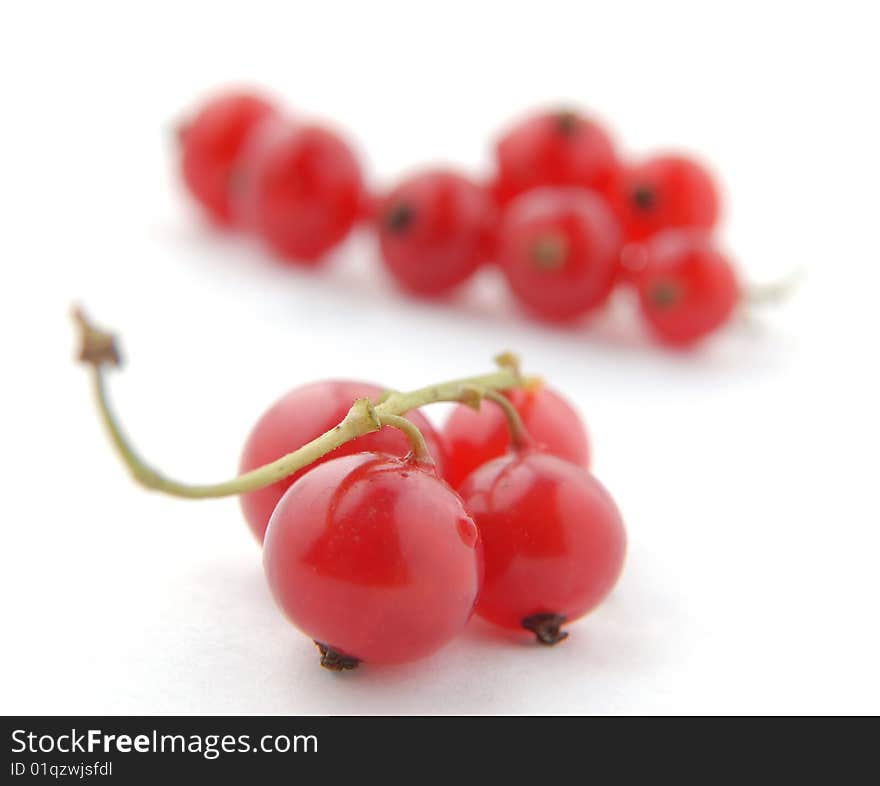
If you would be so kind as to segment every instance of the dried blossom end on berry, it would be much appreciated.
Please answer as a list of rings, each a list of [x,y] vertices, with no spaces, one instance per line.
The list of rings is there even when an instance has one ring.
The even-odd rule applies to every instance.
[[[339,672],[352,670],[358,667],[360,661],[356,658],[350,657],[337,652],[322,642],[314,641],[320,652],[320,666],[328,670]]]
[[[631,200],[635,207],[643,211],[647,211],[654,207],[656,200],[656,194],[654,190],[648,186],[641,185],[634,188],[631,193]]]
[[[384,223],[386,227],[390,232],[397,233],[403,233],[412,225],[414,217],[414,211],[406,202],[396,203],[386,214]]]
[[[556,116],[556,128],[560,135],[568,137],[573,135],[577,130],[581,122],[579,114],[575,110],[566,109],[558,112]]]
[[[522,620],[522,627],[534,633],[538,642],[544,645],[551,646],[556,644],[568,637],[569,632],[559,630],[566,620],[566,616],[550,613],[543,613],[530,616]]]
[[[667,308],[675,304],[681,297],[681,292],[679,287],[673,283],[669,282],[660,282],[653,287],[650,292],[650,300],[653,305],[659,308]]]
[[[564,235],[556,234],[548,234],[537,238],[534,242],[531,249],[531,256],[534,266],[541,270],[557,270],[562,268],[565,264],[568,251],[568,243]]]

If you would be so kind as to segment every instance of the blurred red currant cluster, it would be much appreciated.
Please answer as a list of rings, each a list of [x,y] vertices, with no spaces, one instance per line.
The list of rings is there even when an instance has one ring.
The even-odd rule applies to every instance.
[[[182,173],[190,192],[218,225],[243,227],[256,233],[279,258],[300,265],[315,265],[361,221],[377,233],[383,264],[405,292],[422,297],[438,297],[455,289],[483,265],[495,264],[502,272],[516,301],[532,316],[546,321],[569,322],[599,309],[617,286],[635,291],[641,315],[654,336],[663,343],[680,346],[694,343],[727,322],[742,296],[733,267],[709,236],[719,217],[719,197],[711,176],[697,162],[678,155],[659,156],[633,163],[623,161],[605,130],[586,116],[570,111],[543,112],[527,117],[496,140],[494,173],[486,184],[449,169],[430,169],[414,174],[386,191],[374,195],[366,188],[361,168],[349,145],[334,132],[318,124],[288,119],[274,104],[250,92],[228,92],[206,102],[180,129]]]

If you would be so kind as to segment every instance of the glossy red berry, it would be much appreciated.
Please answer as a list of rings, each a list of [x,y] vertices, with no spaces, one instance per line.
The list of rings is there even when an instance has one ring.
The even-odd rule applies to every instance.
[[[530,387],[511,390],[504,394],[512,403],[533,443],[542,450],[585,468],[589,466],[589,443],[583,423],[575,410],[560,394],[543,384],[537,384]],[[484,402],[478,412],[466,405],[457,405],[445,423],[443,433],[446,451],[444,477],[456,489],[472,471],[493,459],[505,455],[510,448],[510,431],[503,410],[490,402]]]
[[[377,222],[382,258],[386,267],[403,289],[417,295],[434,296],[446,293],[466,280],[490,257],[496,213],[494,203],[485,189],[457,173],[445,170],[432,170],[406,179],[381,200],[377,213]]]
[[[715,248],[707,234],[697,231],[674,230],[656,235],[643,248],[641,255],[642,265],[629,272],[638,293],[641,314],[658,340],[671,345],[688,345],[703,338],[728,321],[740,299],[740,289],[735,271],[727,259]]]
[[[613,184],[618,168],[618,161],[610,137],[598,124],[576,112],[566,110],[540,113],[521,121],[500,138],[496,146],[497,173],[493,191],[499,202],[503,204],[522,193],[541,186],[575,186],[604,191]]]
[[[260,96],[243,92],[230,92],[215,97],[204,104],[179,130],[182,175],[187,188],[212,219],[218,224],[229,225],[235,223],[235,191],[238,181],[238,163],[239,157],[250,135],[261,122],[277,112],[272,104]]]
[[[246,182],[240,208],[251,227],[280,258],[304,265],[316,264],[349,233],[364,207],[362,178],[360,168],[353,152],[341,138],[326,128],[308,124],[278,124],[249,154],[245,163]]]
[[[498,236],[497,259],[517,300],[532,314],[547,320],[570,320],[602,304],[610,293],[616,277],[621,243],[619,228],[613,215],[603,200],[593,193],[577,189],[541,189],[521,195],[510,204],[503,215]]]
[[[558,632],[560,624],[578,619],[596,607],[613,588],[622,570],[626,547],[626,536],[620,513],[607,491],[588,471],[552,455],[525,449],[494,460],[472,473],[459,491],[481,534],[485,573],[476,614],[504,628],[533,630],[543,643],[554,643],[566,634]]]
[[[244,446],[240,462],[240,472],[246,472],[282,457],[324,433],[342,421],[353,403],[360,398],[378,399],[383,389],[370,383],[342,380],[329,380],[311,383],[294,389],[274,403],[261,417],[251,431]],[[283,494],[298,477],[312,470],[312,465],[270,486],[241,495],[240,501],[246,521],[258,540],[262,543],[270,516]],[[346,443],[322,458],[319,462],[362,451],[378,451],[401,457],[409,453],[409,444],[402,432],[395,428],[387,427]],[[406,415],[421,431],[439,470],[443,468],[444,456],[439,435],[421,413],[415,411]]]
[[[628,240],[642,240],[660,231],[673,228],[712,228],[717,222],[719,211],[719,195],[712,177],[703,166],[684,156],[666,155],[651,158],[625,170],[622,175],[616,199],[623,227]]]
[[[481,562],[477,529],[458,496],[432,472],[411,460],[363,452],[321,464],[295,483],[281,499],[272,517],[264,545],[264,567],[273,596],[289,619],[339,662],[399,663],[425,657],[448,642],[463,629],[473,610],[480,584]]]

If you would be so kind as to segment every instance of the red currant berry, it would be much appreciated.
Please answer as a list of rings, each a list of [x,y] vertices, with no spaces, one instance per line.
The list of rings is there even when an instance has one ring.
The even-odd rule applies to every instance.
[[[422,173],[403,181],[383,199],[377,212],[378,230],[382,256],[386,267],[404,289],[416,295],[435,296],[445,293],[462,283],[490,256],[496,209],[487,191],[468,179],[450,171],[436,170]]]
[[[360,398],[378,399],[383,389],[373,384],[353,381],[332,380],[312,383],[293,389],[269,408],[254,426],[245,444],[240,461],[240,472],[246,472],[278,459],[319,436],[341,422],[354,402]],[[270,516],[284,493],[298,477],[310,471],[316,464],[311,465],[270,486],[241,495],[240,500],[245,519],[258,540],[262,543]],[[335,457],[366,451],[376,451],[404,457],[409,451],[409,444],[402,432],[395,428],[387,427],[345,443],[318,461],[326,461]],[[439,436],[430,423],[420,412],[414,411],[407,416],[420,430],[440,471],[444,458]]]
[[[641,313],[657,338],[664,343],[671,345],[688,345],[708,335],[728,320],[740,299],[740,288],[733,267],[723,255],[717,251],[706,234],[698,231],[673,230],[655,236],[644,246],[644,266],[630,272],[639,296]]]
[[[459,491],[480,532],[484,557],[484,579],[476,614],[504,628],[533,630],[543,643],[555,643],[566,634],[558,632],[560,624],[578,619],[596,607],[613,588],[622,570],[627,540],[619,511],[603,486],[586,470],[549,454],[525,449],[494,460],[472,473]]]
[[[269,247],[283,259],[302,264],[315,264],[347,235],[358,218],[363,207],[362,178],[358,162],[346,143],[331,131],[316,125],[288,124],[274,128],[251,153],[246,162],[246,186],[240,209],[248,218],[248,222]]]
[[[607,133],[596,123],[573,111],[556,111],[538,114],[522,121],[501,137],[496,146],[497,174],[493,192],[501,204],[524,192],[542,186],[579,186],[604,192],[613,182],[619,166],[613,145]]]
[[[612,290],[617,271],[621,241],[619,229],[612,213],[603,200],[593,193],[576,189],[540,189],[522,195],[510,204],[503,216],[499,232],[497,256],[514,296],[528,310],[538,317],[550,320],[570,320],[602,304]]]
[[[543,384],[507,391],[504,395],[511,401],[532,441],[544,451],[586,468],[589,464],[589,443],[583,423],[574,409],[560,394]],[[495,458],[502,456],[510,449],[510,430],[501,407],[484,402],[478,412],[466,405],[458,405],[451,413],[443,429],[446,452],[444,477],[456,489],[473,470]]]
[[[182,175],[187,188],[215,222],[222,225],[234,224],[234,193],[237,184],[239,156],[250,134],[264,119],[275,114],[275,108],[265,99],[249,93],[235,92],[220,95],[205,103],[191,119],[182,126],[179,133]]]
[[[615,201],[618,205],[622,223],[627,239],[642,240],[661,230],[675,228],[712,228],[717,221],[719,210],[719,196],[712,177],[701,165],[683,156],[668,155],[654,157],[624,171],[620,179],[619,192]]]
[[[477,528],[457,495],[432,471],[413,461],[368,452],[324,462],[295,483],[280,501],[272,517],[264,545],[264,566],[272,594],[288,618],[321,646],[325,665],[344,665],[363,661],[373,663],[397,663],[425,657],[445,644],[462,630],[473,610],[482,574]]]

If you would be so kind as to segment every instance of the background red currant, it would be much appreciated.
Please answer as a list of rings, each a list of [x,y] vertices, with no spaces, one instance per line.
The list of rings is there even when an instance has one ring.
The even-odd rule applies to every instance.
[[[712,177],[701,164],[687,157],[676,155],[664,155],[651,158],[623,170],[614,202],[617,206],[626,237],[630,240],[642,240],[662,230],[673,228],[712,228],[717,222],[720,202],[718,192]]]
[[[382,199],[376,214],[382,258],[387,269],[404,289],[417,295],[434,296],[447,292],[467,279],[491,254],[496,215],[496,209],[486,190],[467,178],[449,170],[432,170],[415,175],[403,181]]]
[[[316,264],[349,233],[364,207],[361,171],[354,153],[342,139],[330,130],[313,124],[290,124],[267,135],[263,144],[249,155],[244,176],[247,181],[241,207],[255,231],[280,258],[300,264]]]
[[[499,230],[497,258],[515,297],[533,315],[550,320],[570,320],[603,303],[611,291],[617,274],[621,241],[619,228],[613,214],[603,200],[594,193],[578,189],[541,189],[524,194],[512,202],[504,212]]]
[[[618,509],[604,487],[585,469],[546,453],[525,449],[498,458],[471,473],[459,491],[479,530],[484,552],[485,576],[476,614],[504,628],[534,630],[545,643],[554,643],[560,623],[580,618],[598,605],[612,589],[621,573],[626,547],[626,535]]]
[[[643,265],[630,273],[638,293],[641,314],[657,339],[667,344],[679,346],[687,345],[697,341],[715,330],[729,319],[740,299],[740,287],[732,265],[714,246],[705,232],[673,230],[655,236],[645,245]]]
[[[246,92],[227,92],[210,99],[199,108],[197,112],[180,127],[181,169],[184,182],[192,195],[214,221],[221,225],[235,224],[234,193],[237,185],[238,159],[251,133],[262,121],[276,113],[275,107],[267,100],[255,94]]]
[[[289,619],[306,634],[341,655],[372,663],[398,663],[427,656],[460,633],[473,611],[482,572],[477,529],[458,496],[431,471],[412,461],[367,452],[328,461],[313,469],[285,493],[272,516],[264,546],[264,567],[273,596]]]
[[[294,389],[275,402],[261,417],[252,429],[245,443],[240,461],[240,472],[245,472],[275,460],[307,443],[341,422],[354,402],[360,398],[378,399],[383,389],[375,384],[346,380],[327,380],[304,385]],[[262,542],[270,516],[283,494],[297,478],[315,468],[314,464],[270,486],[241,495],[240,502],[246,521],[258,540]],[[366,451],[382,452],[404,457],[410,450],[409,444],[403,433],[396,428],[386,427],[378,431],[367,434],[344,444],[318,461],[326,461],[335,457]],[[444,464],[444,454],[440,438],[428,420],[417,410],[406,415],[419,428],[440,472]]]
[[[521,193],[542,186],[576,186],[604,191],[612,186],[618,167],[617,157],[610,137],[598,124],[577,112],[569,110],[560,110],[539,113],[521,121],[501,136],[496,145],[496,162],[497,170],[493,192],[500,203],[505,203]]]
[[[582,421],[572,406],[559,393],[540,382],[528,387],[507,391],[504,395],[510,400],[520,417],[528,435],[540,449],[584,467],[589,465],[590,452],[587,435]],[[502,409],[491,402],[483,402],[478,412],[466,405],[455,406],[442,430],[446,451],[444,477],[454,487],[458,487],[473,470],[508,451],[511,445],[510,430]]]

